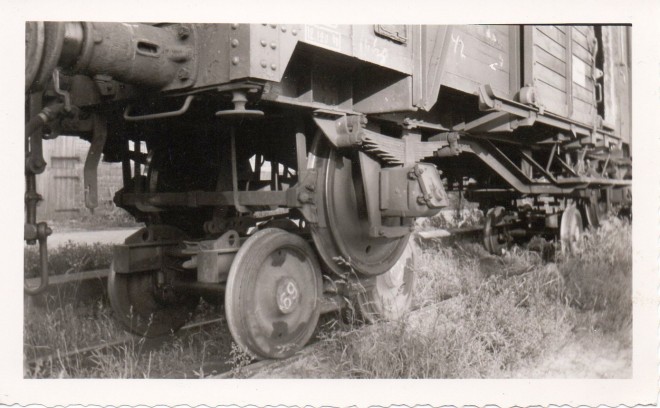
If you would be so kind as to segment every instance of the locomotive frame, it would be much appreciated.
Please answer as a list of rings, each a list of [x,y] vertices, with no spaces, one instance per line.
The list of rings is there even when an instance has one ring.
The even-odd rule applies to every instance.
[[[224,292],[228,322],[235,341],[258,358],[282,358],[303,347],[311,335],[320,313],[344,307],[344,298],[354,298],[366,320],[397,316],[409,306],[414,278],[409,264],[415,256],[408,241],[414,217],[434,215],[447,204],[446,190],[457,190],[485,210],[484,245],[496,254],[513,241],[536,233],[558,238],[569,249],[584,226],[597,227],[600,217],[614,206],[630,206],[630,95],[618,74],[630,80],[629,28],[608,26],[471,26],[467,27],[392,25],[352,26],[72,23],[31,22],[27,24],[26,71],[26,241],[39,243],[42,253],[42,286],[25,290],[35,294],[47,286],[46,243],[50,228],[36,221],[37,192],[33,177],[44,169],[41,139],[73,134],[92,142],[85,166],[86,204],[96,206],[96,167],[100,159],[123,162],[124,184],[114,201],[148,226],[117,246],[109,284],[111,304],[127,328],[145,336],[163,334],[182,326],[201,292]]]

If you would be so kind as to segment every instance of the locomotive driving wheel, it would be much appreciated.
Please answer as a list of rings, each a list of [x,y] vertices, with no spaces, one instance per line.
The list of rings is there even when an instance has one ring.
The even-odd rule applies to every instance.
[[[489,209],[485,218],[485,224],[483,234],[484,246],[488,252],[494,255],[502,255],[502,252],[509,247],[511,240],[505,227],[497,225],[502,222],[505,215],[505,209],[500,206]]]
[[[330,146],[323,135],[318,133],[313,144],[308,167],[317,172],[316,194],[314,204],[319,223],[312,224],[312,236],[320,256],[325,265],[338,274],[346,272],[346,264],[363,276],[373,276],[382,274],[391,269],[401,256],[407,245],[409,234],[400,237],[370,236],[362,176],[358,159],[349,152],[341,152]]]
[[[563,254],[571,253],[575,253],[578,247],[583,231],[583,224],[582,217],[576,205],[572,203],[565,209],[562,215],[560,229],[560,237],[562,252]]]
[[[182,327],[191,316],[198,302],[198,297],[175,293],[169,284],[177,277],[179,259],[164,255],[163,260],[164,266],[159,270],[125,273],[118,273],[113,262],[111,266],[108,281],[108,297],[116,318],[129,332],[147,337],[155,337],[172,333]],[[147,244],[159,239],[158,234],[164,231],[168,234],[168,238],[175,236],[183,236],[180,232],[172,228],[164,226],[154,226],[149,228],[143,228],[125,240],[127,244]]]
[[[265,359],[279,359],[289,357],[304,346],[310,339],[316,327],[320,313],[320,299],[322,295],[322,280],[319,265],[314,252],[308,243],[301,237],[283,230],[274,228],[266,228],[255,233],[242,245],[233,262],[229,274],[225,294],[225,311],[229,328],[235,342],[243,349],[255,357]]]
[[[357,294],[357,304],[360,315],[368,322],[373,322],[379,320],[393,321],[403,317],[410,309],[414,291],[415,281],[415,264],[417,256],[417,249],[412,238],[408,242],[402,255],[392,268],[383,274],[376,276],[372,286]]]

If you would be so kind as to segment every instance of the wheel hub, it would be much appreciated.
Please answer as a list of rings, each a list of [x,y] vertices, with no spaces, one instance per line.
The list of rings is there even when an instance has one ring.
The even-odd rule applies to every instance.
[[[276,298],[278,309],[284,314],[292,313],[298,306],[300,296],[298,286],[294,280],[290,278],[283,278],[277,285]]]

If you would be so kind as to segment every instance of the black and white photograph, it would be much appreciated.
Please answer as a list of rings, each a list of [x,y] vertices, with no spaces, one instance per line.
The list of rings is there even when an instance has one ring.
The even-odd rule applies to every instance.
[[[140,7],[138,13],[69,12],[62,8],[52,15],[18,8],[11,38],[16,56],[10,100],[11,141],[12,207],[1,212],[13,220],[7,239],[18,243],[19,195],[23,195],[23,247],[13,251],[12,284],[5,288],[13,348],[4,403],[131,405],[263,404],[357,406],[392,404],[614,405],[657,401],[658,170],[657,109],[660,102],[660,63],[657,59],[658,30],[643,23],[658,15],[659,6],[639,0],[623,15],[610,1],[590,19],[587,8],[548,17],[502,7],[498,14],[464,19],[411,13],[323,19],[306,18],[305,12],[268,14],[251,7],[221,17]],[[333,387],[347,391],[331,398],[318,394]],[[116,395],[93,394],[111,383]]]

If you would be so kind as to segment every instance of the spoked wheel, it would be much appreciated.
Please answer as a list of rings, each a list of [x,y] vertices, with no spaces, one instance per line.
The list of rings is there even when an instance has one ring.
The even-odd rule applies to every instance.
[[[317,180],[315,202],[315,209],[319,221],[311,227],[314,242],[325,265],[340,274],[347,270],[337,260],[342,260],[362,275],[375,276],[386,272],[392,268],[406,248],[409,235],[394,238],[370,236],[362,177],[357,157],[341,153],[330,146],[322,134],[318,134],[313,144],[311,157],[309,161],[309,168],[317,172]]]
[[[171,290],[170,282],[177,278],[179,272],[179,260],[165,255],[164,260],[165,266],[159,271],[150,271],[130,273],[118,273],[112,263],[108,280],[108,294],[111,305],[117,319],[128,331],[146,337],[155,337],[175,332],[189,320],[198,302],[198,297],[178,294]],[[141,242],[146,243],[165,238],[153,229],[143,228],[125,240],[128,245]],[[173,230],[169,230],[167,234],[171,234]]]
[[[225,294],[225,309],[228,325],[235,342],[243,349],[255,357],[263,359],[279,359],[289,357],[302,348],[310,339],[316,327],[320,313],[320,299],[322,295],[322,280],[319,265],[315,254],[309,244],[299,236],[276,228],[268,228],[259,231],[246,240],[236,255],[229,273]]]
[[[574,203],[567,206],[562,215],[560,230],[560,240],[563,254],[572,253],[576,253],[583,230],[583,224],[582,217],[575,204]]]
[[[417,249],[411,237],[406,246],[402,255],[392,268],[386,272],[373,278],[375,282],[363,292],[358,293],[357,300],[360,315],[368,322],[373,322],[379,320],[385,320],[389,321],[396,320],[402,317],[410,310],[414,291]]]
[[[505,215],[505,209],[500,206],[489,209],[485,218],[485,225],[483,233],[484,246],[488,252],[494,255],[502,255],[503,251],[509,247],[511,240],[507,233],[506,227],[498,226],[497,225],[502,222]]]

